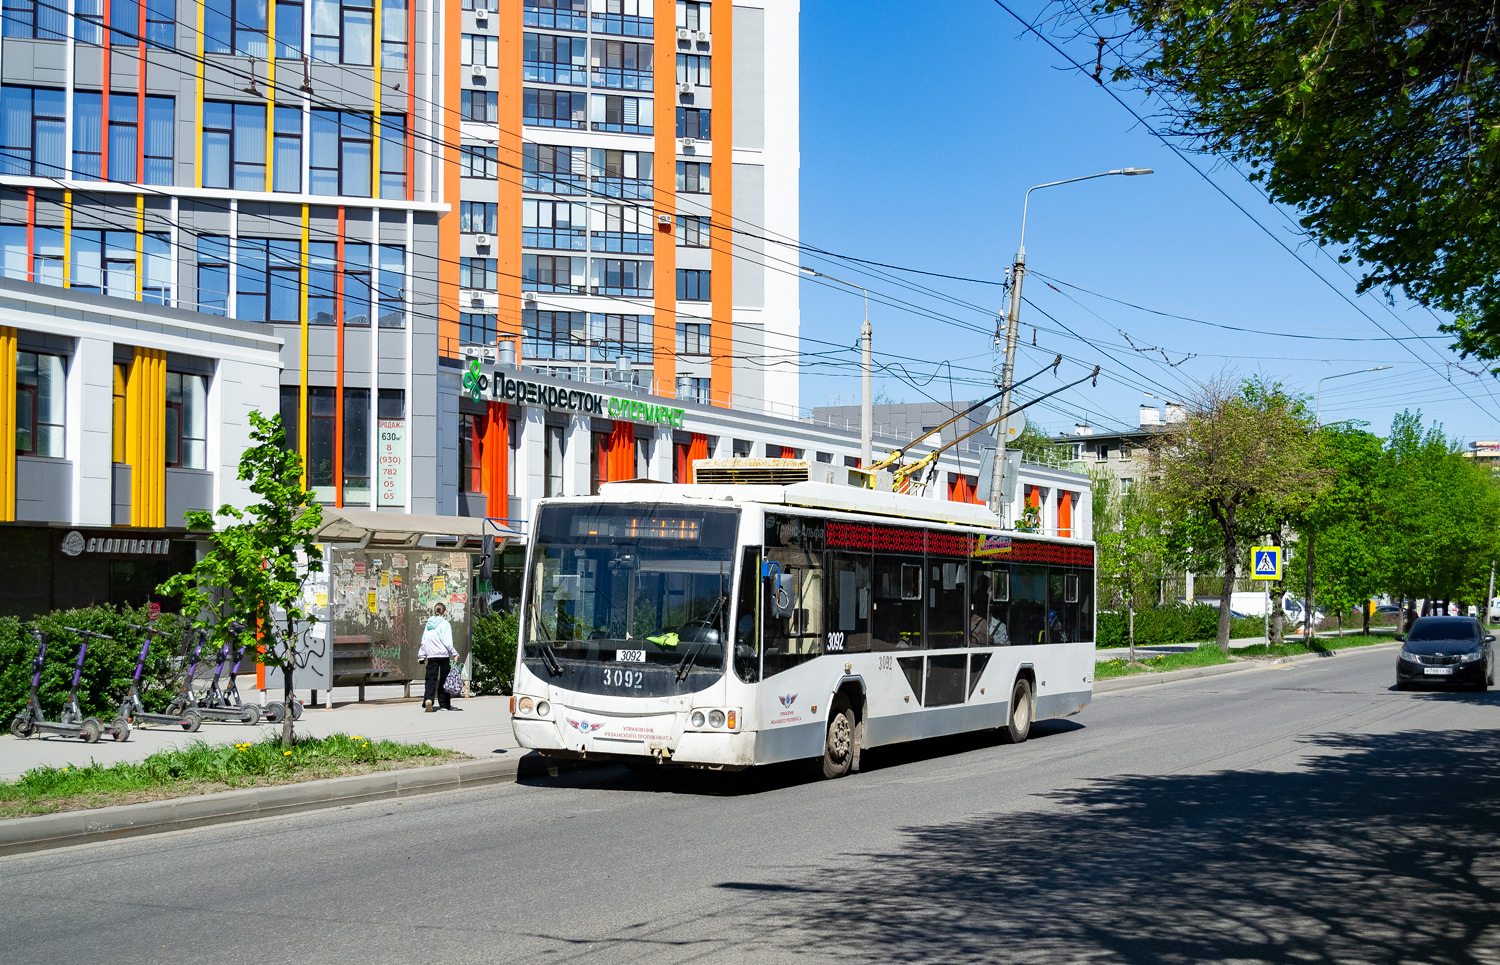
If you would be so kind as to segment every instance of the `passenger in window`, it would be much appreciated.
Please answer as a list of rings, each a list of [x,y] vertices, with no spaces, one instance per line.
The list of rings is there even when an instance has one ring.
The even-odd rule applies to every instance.
[[[1068,642],[1066,633],[1060,613],[1055,610],[1051,610],[1048,615],[1048,633],[1050,638],[1050,642]]]

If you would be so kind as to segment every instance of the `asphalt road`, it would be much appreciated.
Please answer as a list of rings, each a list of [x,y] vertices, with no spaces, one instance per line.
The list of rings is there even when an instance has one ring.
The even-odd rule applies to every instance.
[[[1394,654],[1350,651],[1323,661],[1100,695],[1080,718],[1048,724],[1019,748],[966,738],[866,754],[866,772],[835,782],[808,782],[792,771],[636,776],[615,767],[509,785],[0,859],[6,890],[0,917],[0,954],[11,961],[42,962],[761,962],[1500,962],[1500,693],[1395,693]]]

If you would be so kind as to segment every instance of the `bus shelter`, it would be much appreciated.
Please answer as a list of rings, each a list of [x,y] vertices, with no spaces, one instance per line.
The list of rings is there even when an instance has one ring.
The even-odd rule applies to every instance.
[[[484,518],[405,514],[325,507],[322,522],[315,535],[323,550],[323,569],[309,575],[303,586],[303,606],[316,620],[301,630],[308,661],[293,674],[296,689],[309,690],[315,705],[318,691],[337,686],[358,686],[361,701],[370,684],[403,684],[409,696],[411,681],[420,679],[424,671],[417,659],[423,628],[436,603],[444,602],[466,681],[471,642],[470,624],[475,611],[475,568],[488,535],[496,554],[522,538],[519,533]]]

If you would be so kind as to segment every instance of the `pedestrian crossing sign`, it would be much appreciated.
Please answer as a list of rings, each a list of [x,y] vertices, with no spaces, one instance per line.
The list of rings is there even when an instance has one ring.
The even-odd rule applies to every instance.
[[[1281,579],[1282,573],[1280,546],[1253,546],[1252,551],[1252,579],[1276,581]]]

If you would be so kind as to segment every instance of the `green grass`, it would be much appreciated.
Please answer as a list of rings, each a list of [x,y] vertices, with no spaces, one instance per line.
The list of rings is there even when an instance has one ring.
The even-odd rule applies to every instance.
[[[278,735],[232,745],[209,745],[199,740],[182,748],[154,753],[140,762],[103,765],[95,763],[31,769],[14,782],[0,783],[0,818],[167,798],[251,786],[293,783],[401,766],[438,763],[462,755],[429,745],[370,739],[359,735],[336,734],[321,738],[301,738],[290,750],[282,749]]]
[[[1232,650],[1233,659],[1225,655],[1214,642],[1200,644],[1192,651],[1144,657],[1133,664],[1124,658],[1098,662],[1096,672],[1096,680],[1100,680],[1180,669],[1231,663],[1243,658],[1296,656],[1393,642],[1393,637],[1388,634],[1375,635],[1370,636],[1320,637],[1315,639],[1311,647],[1299,642],[1285,642],[1279,645],[1258,644]]]

